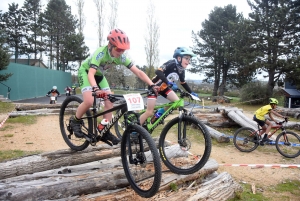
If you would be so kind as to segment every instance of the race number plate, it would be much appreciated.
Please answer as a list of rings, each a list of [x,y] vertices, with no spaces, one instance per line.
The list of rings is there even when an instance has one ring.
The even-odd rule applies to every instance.
[[[53,96],[50,97],[51,100],[55,100],[55,97]]]
[[[141,110],[144,109],[144,102],[142,96],[139,94],[125,94],[123,95],[125,99],[127,104],[128,110],[129,111]]]

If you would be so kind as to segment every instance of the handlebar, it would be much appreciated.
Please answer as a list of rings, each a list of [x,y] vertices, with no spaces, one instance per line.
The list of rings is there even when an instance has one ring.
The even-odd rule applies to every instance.
[[[288,122],[288,118],[286,117],[285,116],[284,121],[281,121],[276,124],[281,125],[286,122],[287,123]]]

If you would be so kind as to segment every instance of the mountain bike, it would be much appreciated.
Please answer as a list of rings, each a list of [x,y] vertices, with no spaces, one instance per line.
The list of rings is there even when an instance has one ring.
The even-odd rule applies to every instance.
[[[159,144],[159,150],[162,161],[173,173],[180,174],[191,174],[202,168],[206,163],[209,158],[211,151],[211,137],[205,125],[196,118],[193,115],[192,111],[196,104],[195,102],[200,100],[200,99],[180,89],[178,89],[180,99],[177,101],[155,106],[155,110],[162,108],[168,108],[152,125],[150,116],[143,125],[147,130],[151,134],[157,126],[164,123],[165,118],[169,116],[174,110],[179,109],[179,115],[168,122],[163,129],[160,135]],[[133,114],[126,119],[119,119],[118,124],[114,124],[116,133],[120,138],[125,137],[121,134],[126,128],[127,123],[140,121]],[[184,97],[186,97],[190,100],[188,104],[189,106],[193,102],[195,103],[189,111],[184,109],[185,103]],[[139,111],[140,115],[144,113],[146,109]],[[140,94],[143,95],[148,92],[145,92]]]
[[[262,137],[260,133],[262,130],[258,123],[258,128],[259,129],[255,130],[249,127],[243,127],[237,130],[234,135],[233,140],[234,145],[239,151],[246,152],[251,152],[255,150],[259,145],[264,146],[262,145],[269,144],[276,145],[277,151],[282,155],[288,158],[294,158],[300,155],[300,136],[295,133],[291,131],[286,130],[284,125],[289,121],[286,117],[285,120],[280,122],[276,125],[272,125],[271,135],[270,133],[268,136],[269,139],[276,132],[281,129],[282,131],[276,138],[275,142],[267,143],[269,142],[262,142]]]
[[[121,142],[121,156],[123,168],[128,181],[134,190],[141,196],[146,198],[155,195],[158,190],[159,190],[161,178],[161,166],[158,152],[155,143],[149,133],[141,126],[137,124],[129,123],[124,125],[125,128]],[[123,95],[109,95],[108,98],[112,103],[119,102],[119,105],[113,107],[113,108],[103,112],[97,112],[96,94],[93,92],[94,100],[93,107],[85,113],[85,115],[81,118],[83,121],[82,126],[82,132],[85,134],[83,138],[77,138],[70,126],[70,117],[75,114],[79,104],[83,102],[82,99],[76,96],[70,96],[65,99],[61,106],[59,118],[60,129],[64,140],[69,147],[74,150],[79,151],[83,150],[90,145],[95,146],[97,142],[101,140],[102,136],[112,128],[114,123],[116,123],[120,117],[124,116],[124,119],[128,119],[128,115],[137,115],[131,111],[127,111],[127,105],[124,99],[122,100]],[[98,129],[97,117],[118,110],[118,111],[107,125],[101,130]]]

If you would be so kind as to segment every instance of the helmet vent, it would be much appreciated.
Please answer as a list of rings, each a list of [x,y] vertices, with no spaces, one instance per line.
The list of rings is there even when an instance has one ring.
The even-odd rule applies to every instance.
[[[122,45],[122,40],[120,36],[118,36],[118,39]]]

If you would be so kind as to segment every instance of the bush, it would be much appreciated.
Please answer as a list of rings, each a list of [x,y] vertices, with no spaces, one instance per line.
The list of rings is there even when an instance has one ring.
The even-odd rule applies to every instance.
[[[267,104],[268,102],[268,100],[266,96],[267,86],[258,81],[259,82],[252,82],[245,85],[241,88],[240,93],[240,101],[245,103],[246,104]]]

